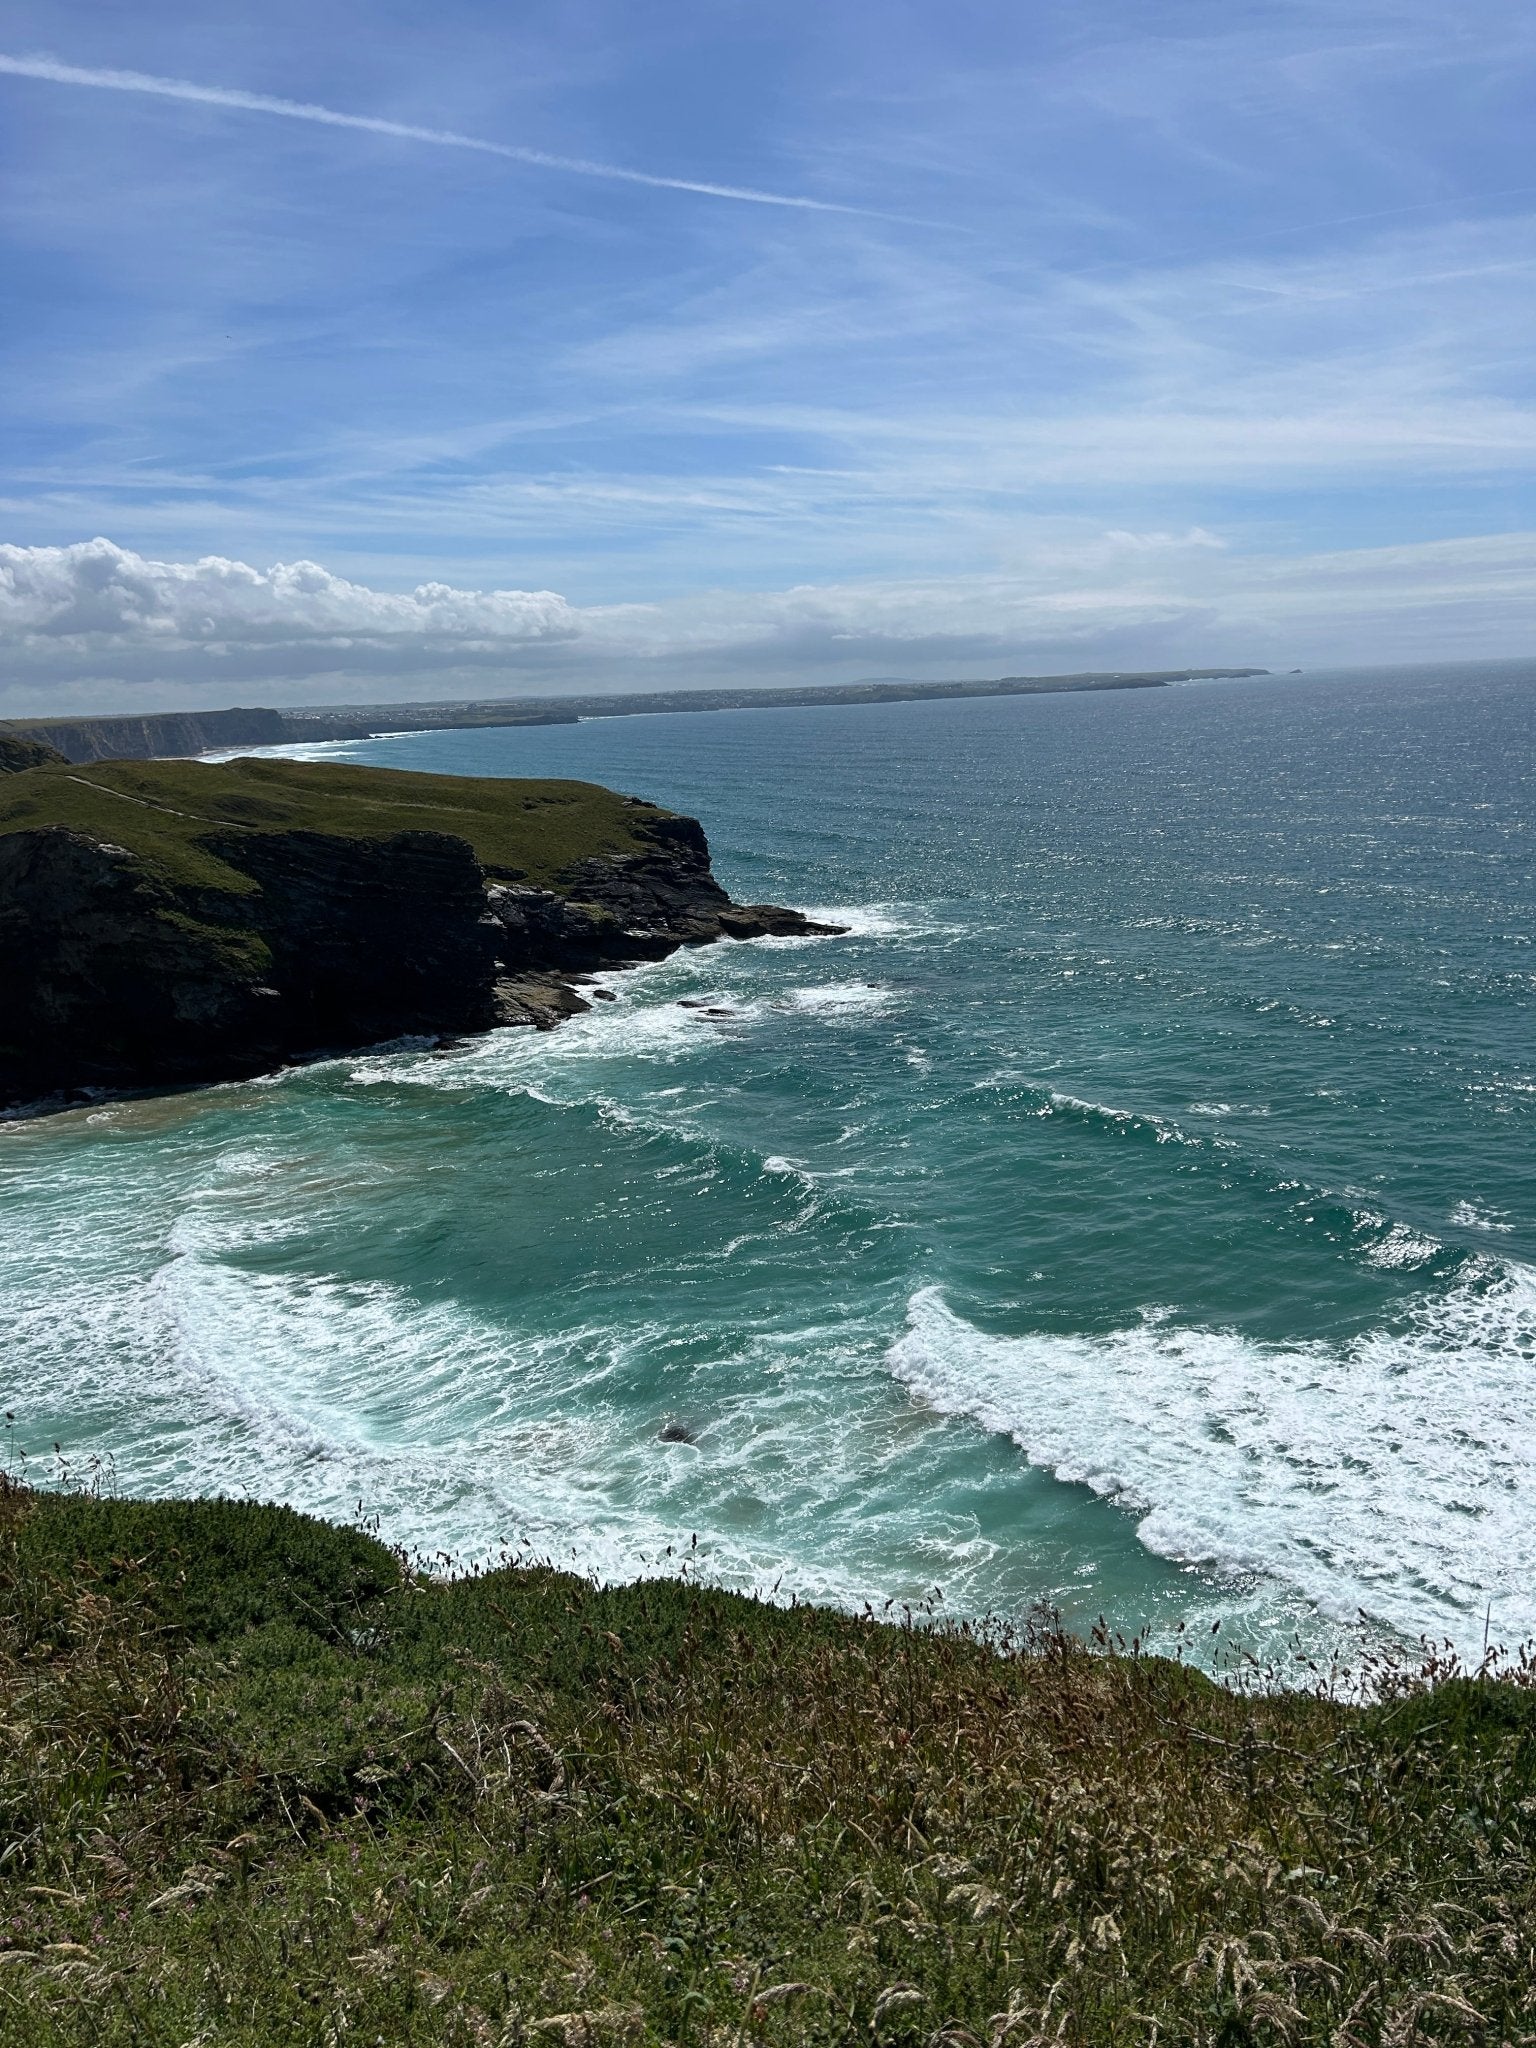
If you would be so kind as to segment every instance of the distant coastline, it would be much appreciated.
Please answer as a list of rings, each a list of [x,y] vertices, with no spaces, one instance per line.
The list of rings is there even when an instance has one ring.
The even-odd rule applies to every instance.
[[[1238,680],[1270,674],[1261,667],[1214,667],[1168,671],[1094,672],[933,683],[881,682],[769,689],[708,689],[570,697],[463,700],[452,703],[412,702],[345,707],[240,707],[218,710],[0,721],[0,732],[46,745],[76,764],[106,759],[188,758],[225,749],[365,740],[387,733],[576,723],[582,720],[636,715],[769,708],[795,708],[1164,687],[1194,680]]]

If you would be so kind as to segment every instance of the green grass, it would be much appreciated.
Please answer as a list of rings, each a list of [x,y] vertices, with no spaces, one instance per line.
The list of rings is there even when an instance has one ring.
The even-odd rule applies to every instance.
[[[488,873],[549,886],[573,863],[591,855],[628,852],[638,845],[637,827],[661,813],[599,786],[573,781],[440,776],[339,764],[246,758],[219,764],[183,760],[110,762],[38,767],[0,779],[0,834],[58,824],[131,848],[174,887],[213,887],[245,894],[255,886],[238,867],[238,834],[302,831],[373,840],[416,829],[450,833],[469,842]]]
[[[0,775],[22,772],[33,767],[50,763],[61,763],[64,757],[55,750],[23,733],[10,732],[0,726]]]
[[[156,2047],[381,2043],[965,2044],[1529,2041],[1536,2032],[1536,1693],[1444,1667],[1377,1673],[1382,1699],[1367,1712],[1304,1693],[1242,1696],[1171,1663],[1038,1632],[1020,1642],[753,1602],[671,1581],[604,1590],[546,1568],[512,1568],[451,1582],[425,1580],[367,1536],[251,1504],[108,1502],[9,1489],[0,1510],[0,2044]]]

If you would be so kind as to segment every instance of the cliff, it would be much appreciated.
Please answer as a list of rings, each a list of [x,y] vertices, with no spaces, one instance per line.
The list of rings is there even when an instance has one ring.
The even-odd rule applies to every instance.
[[[14,774],[36,766],[62,763],[66,757],[41,741],[18,733],[0,729],[0,775]]]
[[[245,759],[220,765],[183,761],[36,765],[0,781],[0,1103],[12,1104],[87,1089],[148,1087],[242,1077],[303,1056],[414,1034],[457,1034],[512,1023],[546,1026],[587,1005],[572,979],[712,939],[822,930],[791,910],[734,904],[711,875],[707,842],[697,822],[586,783],[447,777],[348,766]]]
[[[947,682],[878,682],[774,688],[697,689],[555,698],[492,699],[449,703],[391,703],[315,709],[252,708],[114,717],[16,720],[0,730],[22,740],[40,741],[75,764],[111,758],[183,758],[237,747],[356,740],[393,732],[574,723],[592,718],[766,708],[817,708],[1069,692],[1155,689],[1190,680],[1254,678],[1270,673],[1257,668],[1208,668],[1167,671],[1098,671]]]
[[[85,764],[110,759],[186,758],[233,748],[367,739],[390,725],[374,716],[333,711],[298,714],[273,708],[251,707],[206,711],[11,721],[0,729],[0,768],[6,747],[31,744],[72,763]],[[576,722],[574,713],[507,706],[499,717],[476,722],[516,725]],[[456,714],[437,709],[409,721],[410,729],[430,729],[457,724]]]

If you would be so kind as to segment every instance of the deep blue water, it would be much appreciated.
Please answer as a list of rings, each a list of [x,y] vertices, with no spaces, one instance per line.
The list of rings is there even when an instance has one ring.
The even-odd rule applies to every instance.
[[[242,1490],[334,1514],[379,1513],[387,1535],[461,1557],[521,1546],[609,1575],[674,1568],[679,1550],[721,1581],[854,1603],[941,1591],[951,1611],[1020,1610],[1041,1599],[1129,1631],[1226,1622],[1248,1641],[1318,1640],[1362,1610],[1377,1628],[1480,1642],[1536,1635],[1536,890],[1532,870],[1536,663],[1295,677],[1137,693],[620,719],[562,728],[414,735],[326,752],[401,767],[599,779],[701,816],[735,895],[839,910],[849,938],[719,946],[609,980],[619,999],[555,1033],[351,1057],[258,1083],[16,1124],[0,1136],[10,1330],[6,1396],[26,1445],[113,1452],[125,1487]]]

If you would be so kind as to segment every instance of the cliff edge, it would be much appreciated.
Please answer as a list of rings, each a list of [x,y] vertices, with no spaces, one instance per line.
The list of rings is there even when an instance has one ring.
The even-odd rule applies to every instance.
[[[41,762],[0,781],[0,1105],[84,1091],[165,1086],[244,1077],[293,1059],[412,1034],[447,1035],[512,1024],[546,1027],[587,1004],[574,984],[586,974],[719,939],[828,932],[790,909],[736,905],[711,875],[706,837],[696,821],[583,782],[450,777],[335,764],[247,758],[217,765],[187,761]]]

